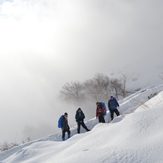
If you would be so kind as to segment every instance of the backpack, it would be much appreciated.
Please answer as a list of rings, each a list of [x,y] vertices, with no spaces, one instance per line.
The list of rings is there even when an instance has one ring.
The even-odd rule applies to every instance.
[[[113,97],[113,98],[118,104],[116,97]],[[118,107],[120,105],[115,106]]]
[[[113,97],[113,99],[117,101],[116,97]]]
[[[100,105],[104,107],[104,117],[106,115],[107,111],[107,110],[106,106],[104,102],[99,102]]]
[[[76,111],[76,115],[78,112],[78,108]],[[82,109],[81,112],[82,113],[83,113]]]
[[[59,119],[58,120],[58,128],[62,128],[62,120],[64,116],[65,115],[61,115]]]

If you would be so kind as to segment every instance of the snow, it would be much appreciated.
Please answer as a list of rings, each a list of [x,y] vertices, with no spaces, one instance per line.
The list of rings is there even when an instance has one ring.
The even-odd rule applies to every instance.
[[[153,87],[149,87],[145,89],[139,91],[130,96],[123,99],[119,101],[121,115],[118,117],[115,116],[114,120],[111,123],[110,120],[109,111],[104,119],[108,122],[104,124],[100,123],[94,118],[86,122],[86,124],[91,130],[90,132],[86,132],[82,129],[82,134],[76,134],[76,127],[72,128],[71,127],[72,137],[65,141],[61,141],[61,132],[52,134],[37,140],[26,143],[19,146],[11,149],[7,151],[0,153],[0,163],[70,163],[68,162],[75,163],[163,163],[162,151],[163,152],[163,109],[163,85]],[[148,96],[156,93],[158,94],[148,100]]]

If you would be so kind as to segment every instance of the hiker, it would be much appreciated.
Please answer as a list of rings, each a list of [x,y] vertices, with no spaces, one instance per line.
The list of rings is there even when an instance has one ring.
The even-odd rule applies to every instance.
[[[115,119],[114,118],[114,112],[118,117],[120,114],[118,110],[117,107],[119,107],[119,105],[115,97],[111,96],[110,95],[110,100],[108,102],[108,107],[110,111],[111,120]]]
[[[67,131],[68,135],[68,138],[70,138],[70,134],[71,134],[69,125],[68,124],[68,113],[64,113],[63,117],[61,121],[61,123],[62,129],[61,127],[62,131],[62,139],[64,142],[65,138],[65,134]]]
[[[105,123],[104,114],[105,111],[104,106],[102,106],[98,101],[96,104],[97,108],[96,109],[96,118],[98,118],[100,124],[101,123]]]
[[[78,108],[78,111],[77,109],[75,117],[77,124],[77,133],[80,133],[80,126],[82,126],[86,131],[90,131],[85,124],[84,121],[85,116],[82,110],[80,109],[82,108]]]

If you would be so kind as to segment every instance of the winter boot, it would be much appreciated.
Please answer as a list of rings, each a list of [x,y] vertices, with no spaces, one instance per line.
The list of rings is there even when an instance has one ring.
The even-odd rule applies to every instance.
[[[65,138],[62,138],[62,141],[65,141]]]
[[[68,135],[68,139],[71,137],[69,133]]]

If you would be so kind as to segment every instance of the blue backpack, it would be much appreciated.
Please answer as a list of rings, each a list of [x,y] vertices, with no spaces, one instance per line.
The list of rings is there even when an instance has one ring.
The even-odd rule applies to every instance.
[[[78,108],[76,111],[76,115],[78,112]],[[81,112],[82,113],[83,113],[82,109]]]
[[[113,99],[117,101],[116,97],[113,97]]]
[[[104,117],[106,115],[107,111],[107,110],[106,106],[104,102],[100,102],[98,103],[104,107]]]
[[[117,101],[116,97],[113,97],[113,98],[117,103]],[[118,107],[118,106],[119,105],[115,106]]]
[[[64,116],[65,115],[61,115],[58,121],[58,128],[62,128],[62,120]]]

